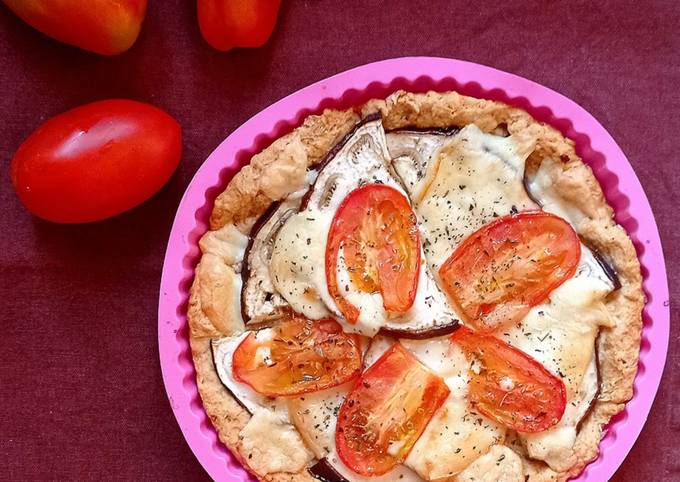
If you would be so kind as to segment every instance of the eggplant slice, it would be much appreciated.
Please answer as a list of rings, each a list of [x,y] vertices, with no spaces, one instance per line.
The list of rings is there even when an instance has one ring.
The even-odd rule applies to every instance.
[[[525,170],[523,184],[530,198],[544,210],[560,216],[571,223],[577,230],[580,223],[587,218],[586,214],[567,200],[553,193],[551,173],[560,172],[556,165],[557,161],[550,159],[544,159],[535,168]],[[586,240],[581,236],[581,242],[590,252],[605,275],[613,285],[613,290],[620,290],[621,284],[617,273],[612,263]]]
[[[453,136],[457,134],[461,129],[455,128],[424,130],[409,128],[390,131],[386,133],[387,146],[392,160],[392,164],[407,192],[412,193],[418,183],[425,175],[429,160],[437,150]]]
[[[290,216],[297,212],[301,201],[299,197],[275,203],[262,215],[253,227],[250,240],[245,252],[242,271],[241,310],[244,323],[267,321],[280,317],[288,305],[281,295],[274,289],[269,272],[269,267],[274,239],[281,227]]]
[[[318,285],[326,277],[323,273],[324,260],[312,260],[309,251],[314,250],[317,255],[320,249],[325,249],[325,238],[319,234],[326,230],[330,221],[319,216],[317,225],[305,226],[296,219],[286,229],[294,238],[295,246],[285,246],[278,250],[274,250],[274,242],[287,220],[299,211],[304,209],[310,201],[329,207],[337,185],[343,181],[338,173],[319,179],[319,172],[330,173],[325,168],[342,150],[349,151],[345,154],[354,158],[353,163],[361,163],[363,144],[371,144],[372,135],[366,132],[366,125],[381,119],[378,114],[364,119],[334,147],[311,175],[316,178],[316,184],[323,182],[325,187],[317,192],[312,185],[303,195],[296,193],[280,203],[273,204],[260,218],[251,231],[251,239],[246,251],[242,272],[241,311],[245,323],[266,323],[279,318],[291,308],[313,319],[329,316],[331,312],[326,308],[327,304],[334,306],[326,288]],[[291,280],[277,272],[282,270],[299,272],[296,280]],[[307,274],[314,275],[316,283],[305,283],[298,278]],[[308,231],[303,239],[299,234]],[[308,273],[300,272],[306,268]],[[299,226],[293,227],[294,222]],[[273,253],[275,258],[272,264]]]
[[[613,291],[619,290],[622,286],[617,271],[603,254],[582,237],[581,238],[581,243],[588,248],[602,270],[613,285]]]
[[[300,212],[316,210],[335,210],[349,192],[364,184],[375,183],[396,184],[390,161],[380,114],[376,113],[366,117],[336,146],[329,153],[320,165],[317,177],[304,198]]]

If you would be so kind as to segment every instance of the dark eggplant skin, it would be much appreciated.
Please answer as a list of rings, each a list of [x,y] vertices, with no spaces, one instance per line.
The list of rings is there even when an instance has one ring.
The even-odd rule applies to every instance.
[[[395,328],[383,327],[379,329],[379,334],[385,335],[397,338],[420,340],[428,339],[442,336],[450,334],[456,331],[461,326],[459,320],[454,319],[447,323],[426,329],[412,330],[404,330]]]
[[[249,258],[255,238],[263,226],[267,223],[278,208],[281,202],[275,201],[257,220],[251,230],[248,243],[244,252],[241,273],[242,284],[240,300],[241,308],[241,313],[244,323],[248,323],[250,319],[247,313],[245,292],[248,280],[250,276],[250,269]]]
[[[220,382],[229,394],[248,414],[252,415],[252,413],[241,401],[231,390],[227,385],[223,383],[218,375],[218,379],[220,379]],[[214,349],[212,341],[210,344],[211,354],[211,358],[216,374],[218,369],[215,367],[215,356]]]
[[[592,245],[588,240],[581,236],[579,236],[581,241],[592,253],[594,257],[607,276],[614,286],[614,291],[619,290],[622,286],[620,279],[617,272],[613,266],[609,263],[599,250]]]
[[[326,458],[321,459],[307,470],[313,477],[322,482],[350,482],[346,478],[336,471],[336,469],[330,464]]]
[[[331,149],[315,167],[318,176],[321,172],[335,157],[341,149],[345,146],[358,130],[358,129],[367,124],[383,118],[381,112],[376,112],[366,116],[362,119],[337,143]],[[315,188],[316,180],[309,188],[303,197],[299,211],[302,212],[307,208],[311,196]]]
[[[406,133],[410,132],[424,134],[438,135],[451,136],[456,134],[462,129],[458,126],[454,126],[439,128],[432,128],[412,127],[406,126],[408,127],[403,127],[394,129],[386,130],[385,133],[398,133],[402,132]]]

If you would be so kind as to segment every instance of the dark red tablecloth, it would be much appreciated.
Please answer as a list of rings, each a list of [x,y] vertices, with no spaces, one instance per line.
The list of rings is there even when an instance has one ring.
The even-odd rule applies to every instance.
[[[99,57],[52,41],[21,22],[0,5],[0,314],[2,325],[0,363],[0,480],[204,480],[208,478],[184,441],[165,396],[158,360],[156,313],[162,260],[175,209],[194,172],[217,144],[245,120],[274,101],[310,83],[340,71],[375,60],[408,55],[431,55],[471,60],[524,76],[561,92],[586,108],[608,129],[630,159],[650,199],[664,243],[673,303],[678,305],[680,218],[678,137],[680,133],[680,6],[677,1],[502,1],[498,2],[424,1],[355,2],[310,0],[285,2],[271,42],[261,49],[219,53],[205,45],[198,30],[193,0],[152,0],[139,41],[129,52],[114,58]],[[58,226],[30,217],[14,195],[7,172],[15,148],[44,119],[82,103],[110,97],[126,97],[155,103],[176,117],[184,128],[184,156],[180,167],[167,186],[149,202],[117,218],[90,225]],[[670,351],[663,382],[643,434],[615,477],[615,481],[680,480],[680,319],[674,313]]]

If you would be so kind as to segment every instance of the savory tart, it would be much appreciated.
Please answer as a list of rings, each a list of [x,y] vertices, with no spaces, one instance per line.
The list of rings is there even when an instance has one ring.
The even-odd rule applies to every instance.
[[[372,100],[357,109],[327,111],[306,118],[303,124],[253,157],[215,200],[208,231],[199,242],[202,256],[196,268],[188,310],[191,344],[200,396],[220,439],[252,474],[266,481],[518,481],[567,480],[596,457],[605,426],[631,397],[639,351],[643,297],[639,262],[629,237],[613,219],[613,213],[589,167],[576,155],[573,142],[519,109],[497,102],[463,96],[454,92],[418,94],[399,91],[385,100]]]

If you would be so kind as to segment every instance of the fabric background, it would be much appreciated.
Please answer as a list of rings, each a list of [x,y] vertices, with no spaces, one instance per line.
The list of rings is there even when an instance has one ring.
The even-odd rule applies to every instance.
[[[165,395],[158,360],[156,313],[162,260],[175,209],[193,173],[216,145],[248,118],[276,100],[308,84],[348,68],[376,60],[407,55],[435,55],[474,61],[524,76],[559,91],[585,107],[608,129],[630,159],[652,203],[666,253],[672,306],[677,306],[680,262],[678,139],[680,128],[680,35],[680,7],[676,1],[520,1],[484,2],[395,0],[387,2],[292,0],[284,4],[272,40],[262,49],[218,53],[201,40],[193,0],[151,0],[140,38],[129,52],[113,58],[99,57],[48,39],[18,20],[7,8],[0,6],[0,314],[2,321],[0,356],[0,480],[208,480],[182,437]],[[56,226],[31,217],[15,197],[7,172],[16,147],[39,123],[56,114],[91,100],[126,97],[154,103],[176,117],[183,126],[184,154],[179,170],[160,193],[140,207],[108,221],[80,226]],[[680,480],[680,322],[677,311],[672,314],[671,348],[662,385],[642,436],[613,480]]]

